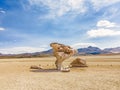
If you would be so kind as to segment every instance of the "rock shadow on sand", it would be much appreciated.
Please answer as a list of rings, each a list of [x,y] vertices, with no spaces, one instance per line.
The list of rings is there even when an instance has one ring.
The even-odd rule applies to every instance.
[[[59,72],[59,70],[55,69],[32,69],[29,71],[34,72]]]

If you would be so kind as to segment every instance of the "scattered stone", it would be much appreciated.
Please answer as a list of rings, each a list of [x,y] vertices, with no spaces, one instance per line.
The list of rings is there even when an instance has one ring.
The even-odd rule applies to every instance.
[[[44,69],[39,65],[40,66],[33,65],[29,68],[32,69]]]

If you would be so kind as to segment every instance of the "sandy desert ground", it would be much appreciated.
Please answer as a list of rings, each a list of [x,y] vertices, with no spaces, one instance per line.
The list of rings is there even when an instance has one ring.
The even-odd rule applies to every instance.
[[[38,58],[30,58],[10,59],[0,59],[0,90],[120,90],[120,55],[112,55],[110,56],[80,56],[81,58],[86,59],[88,66],[89,67],[81,67],[71,68],[71,71],[69,72],[61,72],[56,70],[55,67],[54,63],[55,59],[54,57]],[[46,70],[33,69],[35,70],[30,69],[31,64],[32,65],[42,65],[42,67]],[[68,65],[71,61],[77,57],[73,57],[63,63],[65,64],[63,65]]]

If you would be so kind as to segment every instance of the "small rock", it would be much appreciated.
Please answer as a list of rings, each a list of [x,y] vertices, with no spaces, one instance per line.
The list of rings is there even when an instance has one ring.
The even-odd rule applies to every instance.
[[[43,67],[34,65],[29,68],[31,69],[43,69],[41,68]]]

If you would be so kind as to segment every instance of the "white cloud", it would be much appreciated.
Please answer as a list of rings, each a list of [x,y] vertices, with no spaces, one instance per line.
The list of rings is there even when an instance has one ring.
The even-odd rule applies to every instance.
[[[6,13],[1,7],[0,9],[0,13],[6,14],[4,13]]]
[[[97,26],[100,27],[115,27],[116,25],[116,23],[111,22],[107,20],[101,20],[97,22]]]
[[[0,10],[0,14],[1,13],[5,14],[6,12],[2,10]]]
[[[98,46],[96,44],[92,43],[77,43],[70,46],[76,49],[81,48],[85,48],[89,46]]]
[[[2,31],[6,29],[2,27],[1,28],[0,26],[0,31]]]
[[[84,13],[86,10],[86,8],[84,4],[84,0],[53,0],[55,1],[51,0],[29,0],[30,5],[32,6],[36,5],[37,6],[41,6],[42,5],[46,7],[48,7],[49,11],[49,14],[45,17],[52,18],[59,17],[64,15],[69,12],[71,14],[77,14]]]
[[[14,54],[27,53],[40,52],[46,50],[45,48],[41,48],[29,47],[15,47],[11,48],[8,48],[0,49],[0,53],[7,54]]]
[[[103,7],[107,6],[120,2],[120,0],[91,0],[92,3],[95,9],[98,10]]]
[[[109,29],[99,28],[100,29],[92,30],[88,31],[87,33],[89,36],[94,38],[99,37],[111,36],[115,36],[120,35],[120,30],[113,30]]]

